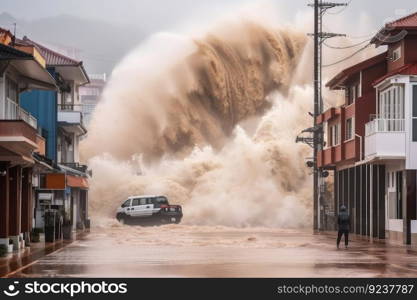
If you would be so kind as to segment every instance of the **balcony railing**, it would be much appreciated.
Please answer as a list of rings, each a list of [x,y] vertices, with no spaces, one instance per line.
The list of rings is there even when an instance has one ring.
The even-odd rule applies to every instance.
[[[58,107],[59,108],[58,115],[58,121],[61,122],[66,122],[72,124],[77,124],[84,125],[83,116],[82,108],[83,110],[83,105],[77,104],[59,104]]]
[[[83,108],[83,105],[81,104],[73,104],[69,103],[67,104],[58,104],[59,111],[74,111],[81,112]]]
[[[380,132],[404,132],[405,130],[405,120],[403,119],[383,119],[377,118],[365,124],[365,135],[367,136]]]
[[[5,98],[5,119],[8,120],[22,120],[24,121],[34,128],[37,129],[37,119],[29,113],[26,111],[15,102],[8,98]]]
[[[86,173],[88,169],[88,167],[87,165],[83,165],[79,163],[74,162],[72,163],[65,163],[61,162],[60,164],[71,168],[81,172]]]

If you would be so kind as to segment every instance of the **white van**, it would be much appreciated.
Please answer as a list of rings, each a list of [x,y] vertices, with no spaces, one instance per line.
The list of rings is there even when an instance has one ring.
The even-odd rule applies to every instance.
[[[152,221],[157,221],[154,223],[159,223],[163,224],[170,223],[180,223],[183,215],[182,212],[182,207],[179,205],[170,205],[168,201],[167,197],[154,195],[143,195],[139,196],[130,196],[117,210],[116,217],[118,221],[124,224],[140,223]]]

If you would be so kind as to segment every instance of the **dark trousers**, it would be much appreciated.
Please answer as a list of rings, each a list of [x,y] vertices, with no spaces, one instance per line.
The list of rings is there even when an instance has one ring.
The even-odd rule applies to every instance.
[[[348,240],[349,230],[340,230],[338,231],[337,242],[337,246],[339,246],[341,238],[343,234],[345,238],[345,246],[348,246]]]

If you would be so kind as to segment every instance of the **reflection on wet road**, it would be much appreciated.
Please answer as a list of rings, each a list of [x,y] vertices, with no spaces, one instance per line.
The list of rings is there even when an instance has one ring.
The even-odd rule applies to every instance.
[[[304,231],[259,228],[239,229],[220,227],[209,227],[174,225],[145,228],[113,225],[105,228],[96,228],[87,236],[60,250],[40,259],[35,263],[15,273],[12,277],[181,277],[417,277],[417,253],[415,249],[378,243],[371,244],[363,241],[352,241],[349,249],[336,250],[334,238],[324,235],[314,235],[310,232]]]

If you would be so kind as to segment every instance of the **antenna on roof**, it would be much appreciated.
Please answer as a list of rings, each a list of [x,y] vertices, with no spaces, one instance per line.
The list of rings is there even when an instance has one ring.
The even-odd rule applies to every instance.
[[[16,27],[17,23],[15,21],[13,24],[14,28],[13,32],[12,45],[13,46],[15,46],[16,32]]]

